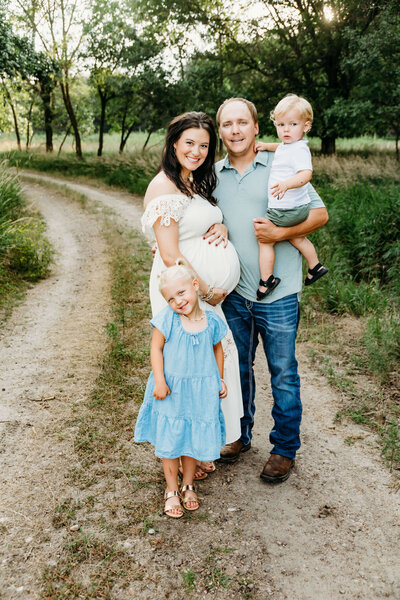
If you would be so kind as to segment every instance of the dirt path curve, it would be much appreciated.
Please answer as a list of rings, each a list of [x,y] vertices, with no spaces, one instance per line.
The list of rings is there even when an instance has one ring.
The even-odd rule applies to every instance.
[[[0,598],[38,598],[34,582],[46,562],[52,559],[60,541],[51,524],[51,517],[66,489],[64,475],[71,466],[70,458],[73,454],[71,439],[63,439],[62,422],[71,416],[71,403],[80,401],[90,390],[98,370],[98,361],[104,350],[104,327],[109,306],[109,273],[108,260],[98,218],[62,196],[32,183],[24,188],[27,198],[43,214],[48,226],[48,235],[58,253],[52,275],[29,290],[25,302],[17,307],[0,336],[0,462],[1,482],[0,525],[2,536],[0,552]]]
[[[255,433],[252,449],[235,465],[221,467],[200,488],[208,505],[212,505],[213,523],[198,523],[198,534],[209,538],[209,543],[226,543],[226,531],[232,532],[241,549],[230,556],[232,576],[237,569],[258,573],[248,598],[283,600],[400,599],[400,494],[393,489],[391,476],[383,465],[373,436],[356,425],[333,423],[340,403],[323,378],[315,373],[309,365],[305,347],[299,344],[298,355],[302,380],[302,396],[304,407],[302,434],[303,445],[298,455],[296,468],[287,482],[278,486],[265,485],[258,477],[267,456],[271,398],[266,378],[266,360],[258,353],[256,365],[258,391]],[[7,360],[13,376],[1,387],[7,390],[6,419],[12,422],[1,426],[8,431],[2,454],[2,472],[9,502],[0,523],[6,530],[7,546],[3,546],[4,558],[0,558],[13,574],[8,581],[9,586],[24,586],[24,563],[19,567],[14,563],[15,556],[32,558],[39,523],[52,548],[58,541],[49,523],[45,529],[37,504],[37,496],[45,506],[55,507],[57,476],[54,472],[54,460],[61,474],[68,469],[68,459],[52,455],[50,417],[40,403],[29,402],[28,397],[55,395],[59,402],[66,402],[68,394],[83,393],[93,379],[95,360],[89,363],[88,372],[79,371],[80,340],[74,319],[67,318],[72,305],[93,321],[94,345],[96,345],[96,323],[104,324],[104,317],[98,320],[98,305],[107,306],[106,282],[93,282],[91,294],[76,283],[85,279],[87,239],[73,252],[63,237],[60,261],[76,254],[76,278],[72,277],[69,286],[60,279],[62,300],[48,297],[55,282],[53,278],[37,286],[14,315],[3,337],[1,360]],[[138,211],[127,194],[108,192],[52,177],[45,178],[60,183],[112,208],[127,225],[137,227]],[[36,324],[34,306],[47,302],[47,309],[42,313],[41,343],[34,345],[27,331]],[[168,520],[160,517],[157,528],[171,538],[171,530],[180,531],[177,546],[186,546],[184,525],[173,528]],[[105,261],[99,240],[93,232],[96,245],[89,241],[91,261]],[[64,217],[69,229],[74,221],[82,218],[81,211],[69,205]],[[63,350],[72,343],[72,357],[61,356],[58,332],[63,334]],[[85,306],[80,296],[86,297],[98,293],[102,299]],[[69,360],[75,360],[75,387],[71,389]],[[36,371],[30,371],[29,360],[33,350],[38,357]],[[39,470],[43,472],[50,483],[39,477],[40,489],[32,485]],[[58,305],[58,316],[47,322],[54,303]],[[39,372],[45,355],[41,355],[43,343],[47,349],[46,368]],[[65,344],[65,327],[71,326],[75,332]],[[89,222],[96,228],[96,220],[85,215],[85,239]],[[148,590],[137,597],[144,598],[163,597]],[[169,598],[182,598],[180,592],[169,588]],[[220,590],[217,598],[230,598],[229,590]],[[48,220],[50,215],[46,204],[40,207]],[[21,464],[28,465],[23,476],[19,471]],[[11,502],[17,498],[24,511]],[[177,565],[186,555],[174,557]],[[345,442],[350,438],[356,443],[351,447]],[[92,272],[92,279],[99,272],[97,266]],[[21,595],[24,600],[35,596]],[[53,332],[48,322],[55,323]],[[104,263],[102,273],[108,272]],[[11,593],[5,599],[15,598]]]

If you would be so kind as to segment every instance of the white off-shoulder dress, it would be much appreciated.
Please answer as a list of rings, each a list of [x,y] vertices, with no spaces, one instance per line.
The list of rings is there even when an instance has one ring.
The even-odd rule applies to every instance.
[[[177,193],[158,196],[149,202],[142,218],[143,232],[150,238],[154,239],[153,225],[161,217],[160,224],[167,227],[171,224],[171,219],[177,222],[179,227],[179,247],[182,255],[186,257],[201,278],[209,285],[231,291],[236,287],[240,276],[239,259],[233,246],[229,241],[226,249],[222,245],[216,246],[203,239],[204,233],[215,223],[222,223],[222,211],[198,195],[191,198]],[[239,439],[241,435],[240,419],[243,415],[243,409],[237,349],[230,329],[222,342],[224,353],[224,378],[228,391],[227,397],[222,400],[222,409],[225,419],[226,443],[230,443]],[[167,304],[158,288],[158,276],[162,270],[166,268],[157,249],[154,259],[150,279],[150,299],[153,316],[157,315]],[[213,306],[200,300],[200,305],[203,309],[212,310],[226,322],[221,305]]]

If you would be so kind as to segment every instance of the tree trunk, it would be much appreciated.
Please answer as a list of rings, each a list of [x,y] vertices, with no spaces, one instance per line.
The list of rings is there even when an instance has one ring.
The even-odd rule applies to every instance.
[[[120,141],[119,152],[121,155],[123,151],[125,146],[126,140],[124,139],[125,137],[125,127],[127,111],[127,108],[125,107],[121,125],[121,136]]]
[[[32,115],[33,105],[33,100],[30,105],[27,117],[27,124],[26,139],[25,148],[26,152],[29,152],[31,136],[30,132],[30,128]],[[33,133],[32,136],[33,138]]]
[[[336,137],[332,135],[328,136],[329,135],[326,135],[321,137],[321,153],[324,155],[331,155],[335,154],[336,149],[335,145],[336,139]]]
[[[151,128],[149,131],[146,139],[142,149],[142,153],[144,153],[145,150],[150,138],[152,133],[153,133],[153,129]]]
[[[41,93],[41,98],[43,103],[44,119],[44,124],[46,139],[46,152],[53,152],[53,129],[52,125],[54,114],[51,105],[51,92],[42,88]]]
[[[400,160],[399,151],[399,130],[396,130],[396,138],[395,142],[396,154],[396,160],[398,161]]]
[[[66,130],[64,137],[60,145],[57,156],[60,156],[61,151],[66,139],[68,136],[70,132],[71,126],[69,125]]]
[[[105,94],[104,94],[101,89],[98,85],[98,91],[100,99],[101,105],[100,123],[99,128],[99,144],[97,154],[98,157],[102,156],[104,137],[104,131],[105,119],[107,99]]]
[[[120,148],[119,152],[122,154],[129,137],[133,130],[135,125],[135,121],[134,121],[131,126],[127,129],[126,133],[121,139]]]
[[[17,143],[18,151],[22,152],[21,138],[19,130],[17,115],[15,109],[10,93],[7,87],[3,81],[3,88],[5,91],[6,97],[11,109],[13,117],[15,132],[17,140]]]
[[[67,112],[69,116],[72,128],[74,133],[75,143],[75,150],[78,157],[82,159],[82,154],[81,141],[78,124],[73,106],[70,98],[69,89],[69,85],[65,81],[60,83],[64,102]]]

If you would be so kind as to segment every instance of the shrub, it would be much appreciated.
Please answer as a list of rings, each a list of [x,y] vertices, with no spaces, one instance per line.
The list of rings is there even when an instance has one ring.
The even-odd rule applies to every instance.
[[[7,243],[3,255],[4,263],[11,269],[18,272],[22,278],[31,281],[35,281],[48,275],[50,265],[52,261],[52,250],[50,242],[45,238],[44,233],[45,225],[37,219],[30,218],[11,223],[4,231],[3,238]]]
[[[28,217],[24,215],[24,205],[19,181],[17,176],[7,171],[6,164],[2,163],[0,167],[0,272],[2,276],[0,280],[0,291],[3,296],[7,296],[7,291],[9,283],[16,273],[20,278],[33,281],[47,276],[52,259],[52,250],[49,242],[44,235],[45,225],[36,217]],[[8,272],[11,278],[7,277]]]

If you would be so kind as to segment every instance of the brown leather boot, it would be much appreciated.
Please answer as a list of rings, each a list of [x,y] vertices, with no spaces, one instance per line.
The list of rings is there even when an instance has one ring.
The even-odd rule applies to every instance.
[[[270,483],[279,483],[285,481],[289,476],[291,470],[296,462],[292,459],[276,454],[271,454],[268,460],[265,465],[263,470],[260,475],[262,479]]]
[[[249,450],[251,446],[251,442],[245,445],[240,439],[232,443],[226,445],[221,448],[220,454],[220,458],[218,461],[222,463],[233,463],[237,461],[239,457],[240,453],[245,452]]]

